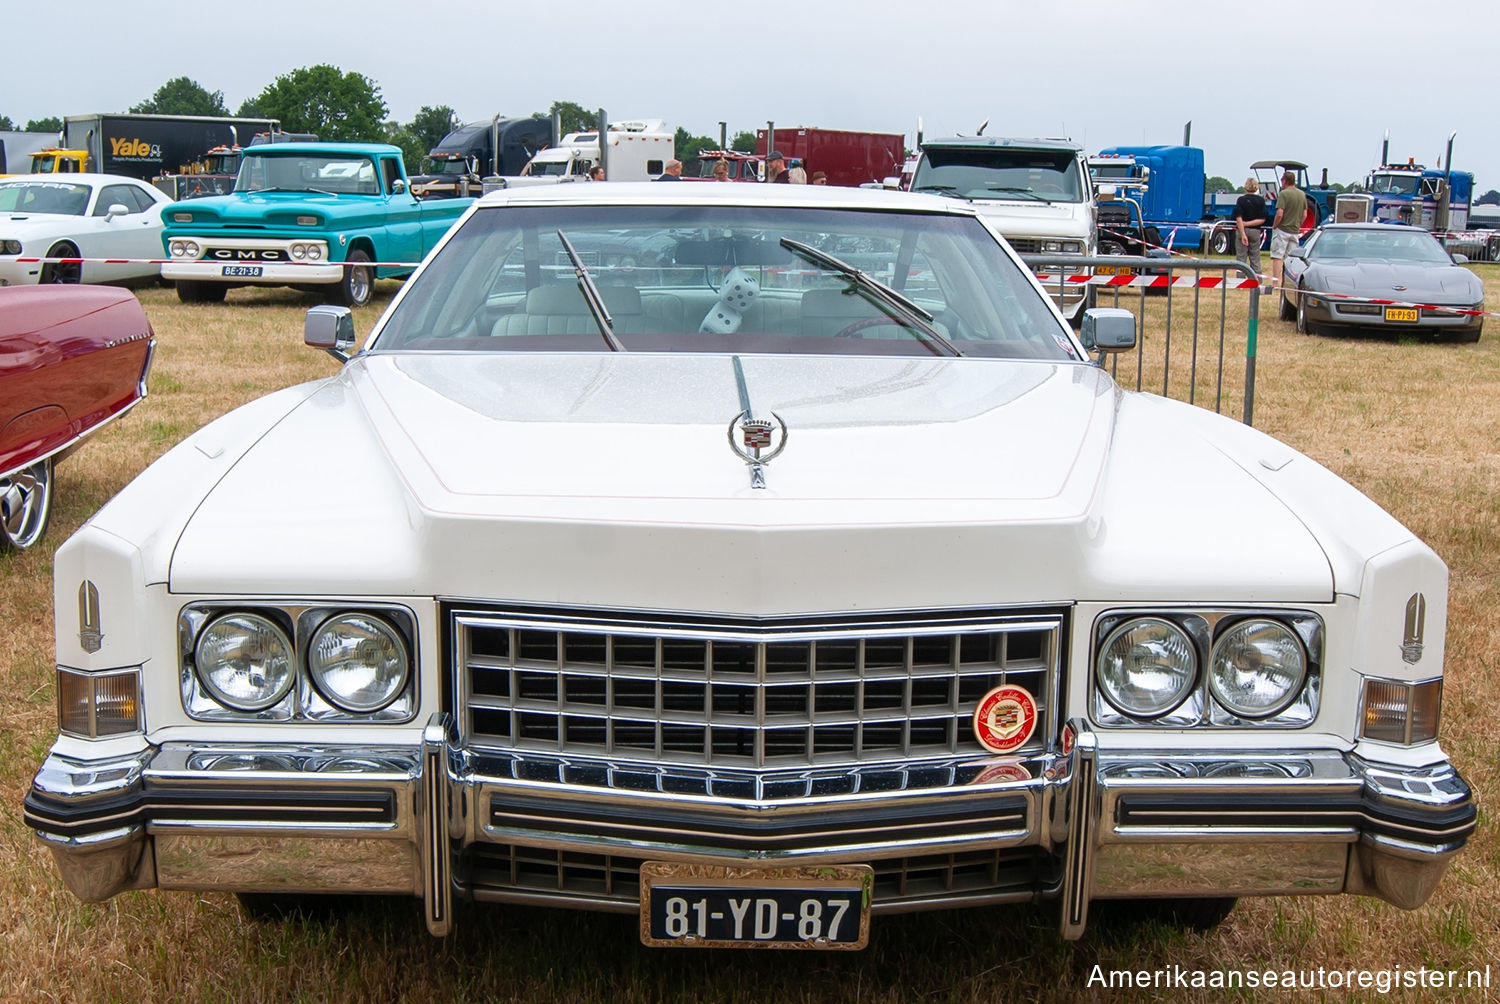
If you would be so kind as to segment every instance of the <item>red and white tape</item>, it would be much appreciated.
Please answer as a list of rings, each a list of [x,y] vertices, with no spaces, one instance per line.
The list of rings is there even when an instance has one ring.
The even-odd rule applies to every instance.
[[[1036,273],[1036,277],[1045,285],[1061,282],[1070,285],[1094,285],[1120,287],[1172,288],[1249,289],[1262,285],[1258,279],[1241,276],[1232,277],[1224,276],[1183,276],[1116,274],[1064,274]]]
[[[100,264],[119,265],[132,264],[155,265],[183,264],[296,266],[317,267],[331,265],[415,269],[420,262],[379,262],[260,260],[230,261],[206,261],[202,259],[161,259],[57,257],[15,257],[14,261],[21,264]]]

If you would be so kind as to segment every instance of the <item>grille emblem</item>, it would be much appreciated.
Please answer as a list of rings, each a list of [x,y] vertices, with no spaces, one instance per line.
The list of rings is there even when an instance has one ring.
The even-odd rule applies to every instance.
[[[764,466],[777,456],[785,447],[788,437],[787,425],[774,411],[771,416],[774,421],[755,418],[748,409],[736,416],[729,424],[728,437],[731,449],[751,467],[752,488],[765,488]],[[740,434],[738,440],[736,436],[737,428]]]
[[[1023,745],[1031,736],[1036,726],[1037,712],[1035,701],[1031,694],[1022,687],[1006,684],[991,690],[980,701],[975,713],[973,726],[976,737],[982,746],[994,753],[1007,753]]]
[[[1418,592],[1412,595],[1406,605],[1404,635],[1401,650],[1403,661],[1409,664],[1415,664],[1421,660],[1424,648],[1426,601],[1422,593]]]
[[[89,654],[97,653],[102,646],[103,634],[101,628],[99,595],[95,584],[86,579],[79,587],[78,595],[79,617],[79,641],[82,648]]]

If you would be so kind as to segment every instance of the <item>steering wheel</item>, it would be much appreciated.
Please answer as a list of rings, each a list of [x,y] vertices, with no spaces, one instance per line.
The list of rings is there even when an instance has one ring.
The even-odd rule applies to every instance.
[[[905,323],[892,316],[883,315],[861,319],[846,326],[835,333],[834,337],[839,338],[855,337],[861,330],[878,325],[889,324],[907,327]]]

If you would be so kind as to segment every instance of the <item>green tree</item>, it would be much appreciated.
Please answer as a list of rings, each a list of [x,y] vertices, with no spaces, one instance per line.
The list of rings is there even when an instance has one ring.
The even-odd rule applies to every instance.
[[[44,132],[61,133],[63,126],[62,120],[57,117],[49,117],[49,118],[29,120],[23,131],[32,132]]]
[[[8,116],[0,116],[0,131],[14,131],[16,128]]]
[[[284,131],[313,133],[324,141],[368,141],[386,136],[384,124],[387,106],[376,83],[362,74],[342,71],[332,65],[320,64],[294,70],[277,78],[256,97],[241,107],[242,114],[248,106],[261,116],[278,119]]]
[[[684,128],[679,126],[675,131],[674,140],[674,156],[680,160],[687,161],[698,156],[704,149],[717,149],[719,143],[716,139],[706,136],[693,136]]]
[[[422,160],[430,148],[407,126],[392,120],[384,123],[385,136],[384,141],[401,148],[408,173],[411,174],[420,173]]]
[[[735,134],[729,148],[734,152],[755,153],[757,142],[756,134],[752,131],[743,131]]]
[[[1492,189],[1487,191],[1475,200],[1475,204],[1482,205],[1500,205],[1500,191]]]
[[[1209,194],[1238,191],[1238,187],[1232,182],[1221,176],[1210,176],[1205,181],[1205,191]]]
[[[561,133],[564,135],[572,132],[591,131],[597,128],[598,117],[596,112],[592,112],[575,103],[566,101],[554,101],[546,113],[534,113],[535,116],[560,116]]]
[[[186,76],[171,79],[161,86],[149,100],[133,106],[128,110],[132,113],[213,116],[227,117],[229,113],[221,91],[210,92]]]
[[[446,105],[441,105],[433,107],[422,106],[412,121],[404,127],[417,139],[423,155],[460,125],[457,117],[452,108]]]

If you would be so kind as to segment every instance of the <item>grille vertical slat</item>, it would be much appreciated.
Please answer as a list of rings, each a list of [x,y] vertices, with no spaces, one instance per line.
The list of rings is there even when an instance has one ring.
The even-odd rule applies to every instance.
[[[463,609],[451,612],[455,689],[469,746],[603,756],[664,762],[761,768],[982,753],[969,724],[981,697],[1002,682],[1026,686],[1038,703],[1040,727],[1021,751],[1041,749],[1057,731],[1054,710],[1062,625],[1061,615],[928,615],[866,623],[731,624],[670,622],[658,624],[608,618]]]

